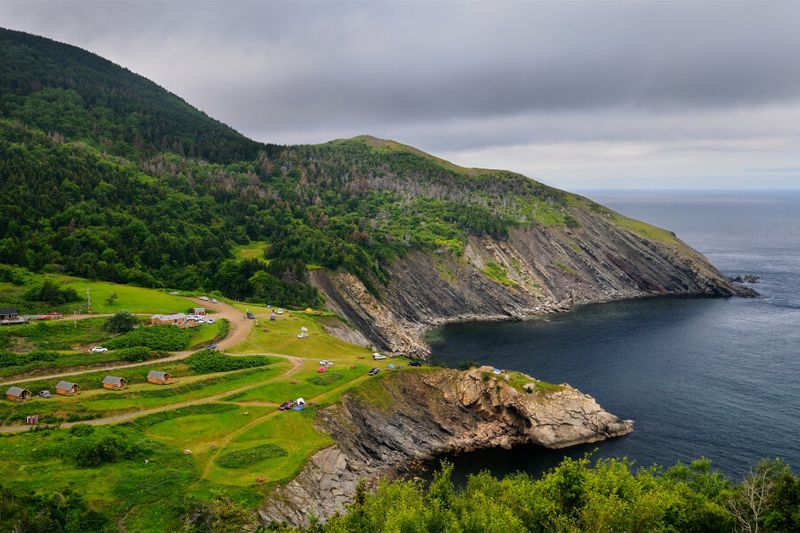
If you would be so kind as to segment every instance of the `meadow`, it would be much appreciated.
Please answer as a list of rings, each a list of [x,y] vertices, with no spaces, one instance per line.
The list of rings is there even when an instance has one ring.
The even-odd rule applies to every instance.
[[[0,348],[9,352],[8,362],[43,349],[58,355],[54,359],[0,367],[0,377],[6,385],[15,379],[34,378],[20,384],[35,393],[53,389],[60,376],[36,378],[37,373],[81,372],[62,377],[81,386],[79,395],[36,398],[23,402],[0,401],[0,432],[17,429],[28,415],[38,415],[41,423],[64,427],[0,435],[0,475],[9,480],[25,476],[25,489],[36,492],[72,490],[86,502],[87,513],[122,522],[127,531],[177,530],[188,505],[208,505],[223,493],[240,504],[255,507],[275,484],[285,483],[299,472],[313,453],[332,444],[331,437],[315,428],[317,410],[366,384],[380,387],[381,377],[366,376],[374,365],[385,371],[389,363],[405,367],[401,359],[373,362],[369,348],[347,343],[326,333],[325,325],[339,319],[325,312],[286,311],[270,322],[270,308],[251,304],[233,304],[237,312],[252,311],[256,316],[247,339],[223,353],[199,349],[245,323],[229,324],[222,320],[180,334],[181,346],[190,350],[156,352],[157,360],[128,363],[116,355],[159,329],[115,336],[102,329],[106,317],[40,322],[0,329]],[[140,313],[183,311],[193,304],[187,298],[149,289],[118,286],[62,277],[61,283],[90,288],[90,293],[117,292],[113,303],[94,310],[103,313],[123,308]],[[146,382],[146,374],[152,369],[169,372],[174,380],[165,386]],[[126,390],[102,389],[102,379],[109,374],[129,380]],[[278,411],[279,404],[302,397],[308,402],[304,410]],[[120,349],[98,354],[75,351],[104,343]],[[322,358],[334,363],[325,373],[318,372]],[[85,466],[86,456],[99,464]]]

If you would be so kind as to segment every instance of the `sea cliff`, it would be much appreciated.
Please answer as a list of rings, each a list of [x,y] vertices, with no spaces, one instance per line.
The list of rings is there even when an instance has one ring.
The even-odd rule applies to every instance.
[[[517,372],[496,373],[488,366],[465,371],[431,368],[402,371],[375,380],[344,396],[341,402],[321,410],[318,419],[319,429],[328,432],[336,444],[315,453],[297,477],[284,486],[277,488],[267,499],[258,513],[262,521],[306,525],[310,514],[324,519],[343,509],[354,493],[360,478],[372,483],[382,477],[407,473],[413,466],[442,454],[464,452],[485,448],[531,443],[550,448],[559,448],[626,435],[632,431],[632,422],[619,419],[601,408],[593,398],[565,384],[553,386]]]
[[[312,272],[312,280],[324,295],[327,306],[346,319],[379,348],[390,352],[421,356],[430,352],[423,339],[424,332],[432,326],[456,321],[519,319],[527,316],[566,310],[575,305],[660,295],[753,296],[753,291],[735,284],[725,277],[702,255],[667,231],[625,218],[598,205],[596,210],[572,208],[569,212],[575,222],[572,226],[539,226],[511,230],[507,237],[470,237],[462,254],[413,251],[395,260],[388,268],[390,280],[387,284],[375,283],[377,294],[369,291],[357,277],[349,273],[320,270]]]

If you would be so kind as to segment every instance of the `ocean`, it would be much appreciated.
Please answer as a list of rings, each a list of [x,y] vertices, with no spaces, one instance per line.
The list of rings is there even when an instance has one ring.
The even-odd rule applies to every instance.
[[[585,306],[563,313],[517,322],[451,324],[433,331],[429,338],[436,361],[453,367],[466,360],[519,370],[546,381],[569,384],[595,397],[604,408],[622,418],[635,420],[634,433],[620,439],[555,451],[527,445],[510,450],[487,450],[454,457],[457,479],[486,468],[499,476],[519,469],[536,475],[558,463],[564,456],[627,457],[637,466],[666,465],[707,457],[714,467],[735,479],[741,478],[761,457],[779,457],[800,473],[800,193],[653,193],[588,193],[591,198],[619,212],[671,230],[710,259],[726,275],[752,274],[761,278],[753,287],[761,293],[760,298],[655,298]]]

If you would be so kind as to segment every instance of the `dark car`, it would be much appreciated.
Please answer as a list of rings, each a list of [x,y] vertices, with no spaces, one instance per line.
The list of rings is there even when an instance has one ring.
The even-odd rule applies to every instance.
[[[408,366],[417,367],[423,366],[421,365],[423,364],[419,361],[413,360],[408,363]]]
[[[373,367],[368,373],[368,375],[373,376],[377,374],[380,370],[376,367]]]
[[[294,401],[286,401],[279,406],[279,410],[283,411],[288,410],[294,407],[295,403]]]
[[[217,344],[213,343],[207,345],[206,349],[213,350],[217,349]]]

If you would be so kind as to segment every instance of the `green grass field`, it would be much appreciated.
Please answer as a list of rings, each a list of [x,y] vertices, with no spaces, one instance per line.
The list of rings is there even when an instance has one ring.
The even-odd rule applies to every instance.
[[[270,310],[263,306],[236,304],[243,311],[247,309],[256,314],[258,323],[246,341],[232,348],[229,352],[243,354],[276,353],[314,359],[347,360],[358,357],[367,358],[371,352],[366,348],[351,344],[327,334],[322,325],[325,318],[300,311],[287,311],[282,315],[276,315],[276,321],[269,321]],[[302,340],[297,337],[303,327],[308,329],[308,337]]]
[[[6,282],[0,283],[0,307],[16,307],[20,314],[36,314],[51,311],[57,311],[67,314],[76,312],[84,314],[87,310],[87,288],[92,313],[113,313],[124,310],[134,313],[165,313],[184,312],[193,306],[192,302],[181,296],[169,294],[170,290],[152,289],[91,280],[58,274],[43,274],[28,272],[17,267],[13,268],[24,282],[21,286]],[[45,280],[49,280],[62,287],[69,287],[75,290],[80,298],[79,301],[58,305],[26,300],[24,296],[28,289],[42,284]],[[107,300],[115,293],[117,297],[111,301]]]
[[[333,443],[330,436],[315,429],[317,410],[335,402],[348,392],[363,390],[376,399],[389,364],[405,369],[403,359],[373,361],[369,349],[339,340],[326,332],[324,324],[338,319],[322,312],[287,311],[275,321],[268,320],[270,310],[263,306],[236,304],[237,309],[253,311],[258,317],[248,338],[230,350],[229,361],[218,361],[212,353],[187,359],[147,363],[128,368],[91,367],[124,363],[111,351],[99,355],[73,351],[108,341],[112,336],[101,328],[106,318],[44,322],[0,329],[0,349],[10,351],[8,362],[42,348],[60,353],[54,361],[33,361],[24,365],[0,367],[0,375],[8,379],[30,371],[56,374],[62,369],[89,371],[63,378],[81,385],[80,395],[69,397],[35,398],[23,403],[0,401],[0,425],[20,424],[27,415],[37,414],[44,423],[74,422],[111,417],[112,425],[95,426],[97,434],[120,439],[144,450],[143,454],[90,468],[81,467],[68,449],[95,433],[82,436],[67,428],[0,436],[0,476],[10,479],[26,478],[25,490],[61,490],[70,487],[84,498],[92,509],[110,517],[130,532],[179,530],[187,500],[210,501],[219,490],[250,506],[258,505],[274,484],[286,482],[297,474],[313,453]],[[90,289],[96,311],[112,312],[122,308],[139,313],[181,311],[192,305],[188,299],[158,291],[58,277],[62,283]],[[203,347],[230,329],[223,320],[193,329],[190,347]],[[221,372],[216,370],[230,367],[236,356],[268,355],[268,366]],[[176,381],[166,386],[146,383],[146,373],[152,369],[170,372]],[[102,380],[107,374],[127,378],[129,385],[123,392],[102,389]],[[34,394],[45,389],[53,392],[58,376],[24,383]],[[279,403],[303,396],[309,404],[303,411],[278,411]],[[318,373],[320,359],[334,361],[326,373]],[[373,365],[384,372],[377,377],[366,376]],[[112,305],[103,302],[112,291],[118,294]],[[307,328],[308,338],[298,338],[301,328]]]

